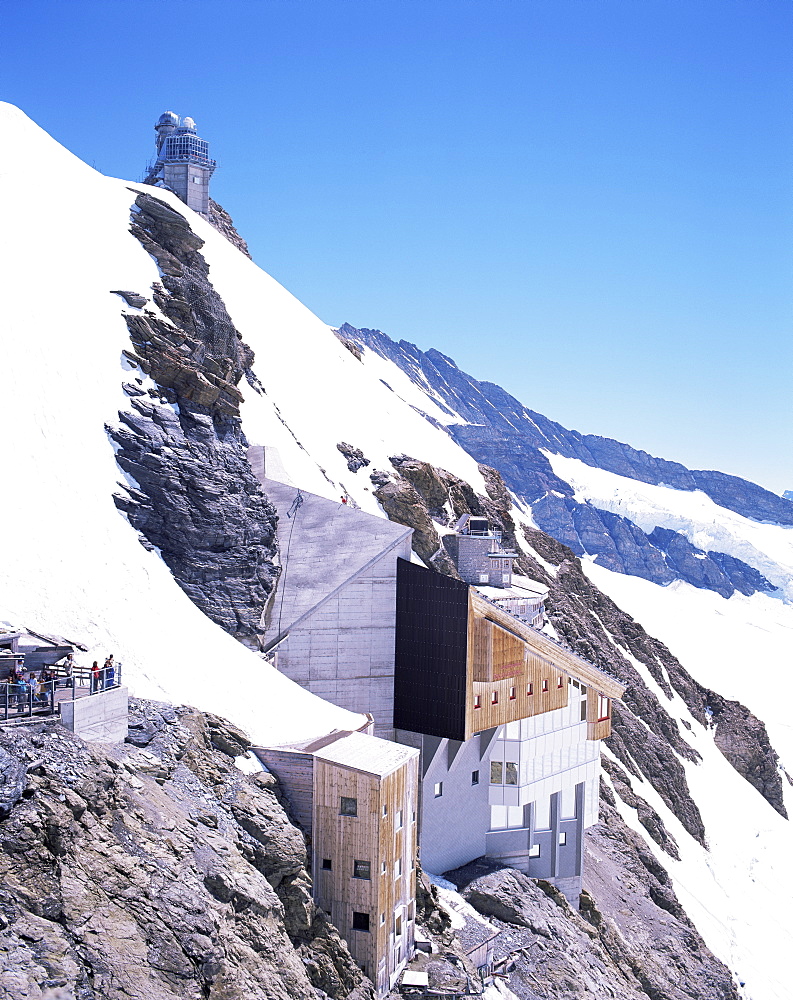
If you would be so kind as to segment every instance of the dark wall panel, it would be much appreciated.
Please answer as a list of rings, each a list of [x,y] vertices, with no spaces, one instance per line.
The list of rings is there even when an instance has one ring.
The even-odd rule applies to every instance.
[[[465,740],[466,669],[468,613],[468,585],[401,559],[397,568],[397,593],[394,722],[396,728],[457,740]]]

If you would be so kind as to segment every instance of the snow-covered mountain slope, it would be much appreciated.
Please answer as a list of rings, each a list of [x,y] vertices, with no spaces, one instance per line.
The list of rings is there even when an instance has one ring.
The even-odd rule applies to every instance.
[[[793,623],[777,590],[786,580],[782,542],[790,528],[775,526],[776,506],[755,486],[733,504],[717,506],[719,532],[706,534],[707,512],[683,506],[706,492],[715,508],[718,479],[580,438],[538,415],[528,416],[497,386],[470,398],[471,379],[436,352],[399,357],[344,328],[351,350],[321,321],[171,194],[97,174],[55,143],[17,110],[0,104],[0,135],[8,152],[1,165],[3,372],[0,405],[6,435],[0,621],[66,635],[89,646],[88,658],[114,651],[133,693],[181,701],[224,714],[260,740],[295,739],[362,721],[297,689],[202,614],[188,598],[190,566],[174,569],[173,553],[139,544],[161,504],[175,502],[173,517],[187,518],[192,508],[220,509],[224,479],[181,493],[180,465],[239,446],[234,405],[227,419],[188,427],[193,417],[130,357],[134,324],[178,334],[173,318],[181,308],[189,326],[202,305],[156,289],[169,278],[161,267],[128,227],[146,213],[136,202],[147,192],[197,238],[185,251],[191,274],[208,265],[207,296],[256,355],[238,384],[242,427],[249,443],[265,445],[279,471],[305,489],[337,501],[344,494],[370,513],[384,514],[375,492],[413,490],[428,545],[448,530],[455,502],[487,500],[514,524],[516,543],[547,585],[556,584],[557,630],[569,640],[560,617],[576,607],[579,651],[633,678],[613,745],[648,809],[617,795],[624,817],[647,842],[646,854],[671,872],[676,890],[710,947],[746,985],[750,1000],[775,1000],[788,995],[787,955],[793,942],[777,901],[793,894],[789,824],[739,769],[739,753],[728,763],[702,705],[713,692],[745,702],[768,726],[783,763],[793,773],[782,705],[770,704],[784,682],[780,655]],[[536,524],[598,558],[583,565],[593,580],[671,647],[694,680],[636,624],[593,595],[568,551],[544,545]],[[646,832],[654,811],[679,844],[679,861]],[[214,518],[207,545],[222,551],[233,526]],[[774,771],[772,755],[752,729],[748,751]],[[705,564],[699,588],[678,581],[692,561]],[[148,462],[158,481],[157,499],[133,472]],[[500,470],[512,491],[515,507],[493,476],[479,469],[482,460]],[[595,457],[608,453],[609,487],[601,486]],[[769,780],[792,811],[791,791],[775,772]],[[666,503],[636,492],[643,482],[661,493]],[[767,691],[749,689],[765,671]],[[738,640],[722,641],[724,623]]]
[[[121,352],[131,345],[116,289],[148,289],[159,276],[153,260],[128,233],[132,194],[126,182],[105,178],[62,148],[14,107],[0,104],[0,131],[5,152],[0,168],[0,274],[2,282],[2,372],[0,418],[4,436],[4,472],[0,496],[3,530],[0,545],[0,622],[63,635],[90,648],[82,658],[89,663],[112,652],[123,665],[122,679],[135,694],[190,704],[228,716],[262,742],[294,739],[362,725],[363,718],[321,701],[277,673],[206,618],[182,592],[157,552],[147,551],[111,499],[123,477],[104,427],[130,404],[121,386],[129,371]]]

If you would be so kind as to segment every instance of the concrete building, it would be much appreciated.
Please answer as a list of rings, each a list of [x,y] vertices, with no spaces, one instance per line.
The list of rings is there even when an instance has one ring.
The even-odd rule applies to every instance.
[[[411,561],[411,530],[266,478],[261,454],[251,449],[251,464],[280,514],[278,530],[283,572],[262,622],[261,648],[274,654],[277,667],[310,691],[351,710],[373,714],[378,734],[414,748],[420,755],[419,833],[423,866],[438,874],[485,855],[555,883],[575,903],[581,888],[584,829],[598,820],[599,740],[610,734],[611,700],[624,694],[619,683],[533,626],[542,621],[545,588],[511,574],[513,557],[484,519],[465,518],[449,551],[465,562],[465,576],[491,581],[474,586],[437,573]]]
[[[263,469],[263,448],[250,448],[251,464],[279,515],[278,535],[282,573],[262,619],[261,648],[273,653],[276,667],[303,687],[341,707],[373,714],[375,721],[375,735],[390,739],[394,737],[393,709],[396,585],[398,559],[410,559],[412,530],[265,477]]]
[[[419,751],[357,732],[337,732],[313,742],[286,747],[254,748],[261,762],[278,777],[295,816],[311,840],[314,899],[326,911],[347,942],[353,957],[376,985],[379,996],[388,993],[414,953]]]
[[[476,586],[483,585],[498,588],[509,588],[512,584],[512,568],[518,552],[503,549],[501,532],[491,526],[487,518],[464,513],[455,526],[455,534],[444,536],[444,546],[450,554],[463,581]]]
[[[195,122],[189,116],[182,119],[171,110],[162,114],[155,125],[156,158],[147,168],[145,183],[163,186],[172,191],[193,210],[207,217],[209,213],[209,181],[216,167],[216,161],[209,158],[209,143],[198,136]]]

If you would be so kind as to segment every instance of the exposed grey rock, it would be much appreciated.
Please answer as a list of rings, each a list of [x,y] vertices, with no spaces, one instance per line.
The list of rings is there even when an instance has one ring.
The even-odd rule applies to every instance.
[[[132,291],[118,290],[114,290],[110,293],[122,296],[128,305],[135,308],[143,308],[149,300],[144,296]]]
[[[152,737],[145,750],[126,743],[110,749],[84,743],[53,721],[12,731],[0,729],[0,750],[26,768],[35,760],[43,761],[36,774],[29,774],[23,795],[0,822],[0,907],[5,921],[0,928],[0,996],[5,1000],[39,998],[46,989],[65,989],[77,1000],[136,1000],[209,997],[220,1000],[316,1000],[318,989],[337,1000],[371,1000],[373,993],[335,929],[311,901],[304,835],[291,825],[278,800],[272,775],[244,776],[227,753],[214,748],[211,735],[221,721],[192,710],[133,700],[131,709],[138,728],[147,727]]]
[[[249,466],[239,415],[240,393],[236,385],[253,362],[253,353],[242,342],[208,276],[208,267],[200,252],[202,241],[192,232],[183,216],[152,195],[138,194],[131,230],[157,261],[163,273],[162,284],[154,286],[155,301],[174,326],[153,315],[126,315],[133,349],[125,355],[158,384],[160,396],[156,401],[140,395],[130,399],[130,409],[119,414],[120,424],[107,429],[118,446],[117,462],[136,483],[113,498],[135,528],[160,552],[182,588],[210,618],[237,637],[254,635],[275,578],[276,514]]]
[[[356,474],[360,469],[369,465],[370,461],[366,459],[361,450],[346,442],[342,442],[336,445],[338,450],[346,458],[348,470]]]
[[[248,258],[252,259],[246,242],[237,231],[229,214],[220,204],[210,197],[209,202],[209,223]]]
[[[510,989],[522,1000],[560,1000],[616,997],[622,1000],[737,1000],[737,992],[727,969],[712,955],[688,921],[674,896],[668,876],[636,835],[624,826],[614,810],[609,808],[608,818],[587,835],[587,887],[582,895],[580,913],[573,910],[555,887],[484,859],[446,874],[458,886],[466,899],[502,933],[495,943],[497,958],[510,958]]]

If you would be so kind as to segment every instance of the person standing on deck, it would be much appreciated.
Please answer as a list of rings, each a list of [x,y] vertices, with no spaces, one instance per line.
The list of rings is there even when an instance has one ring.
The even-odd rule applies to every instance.
[[[101,689],[99,687],[100,683],[100,671],[98,661],[93,661],[91,669],[91,694],[95,693]]]

